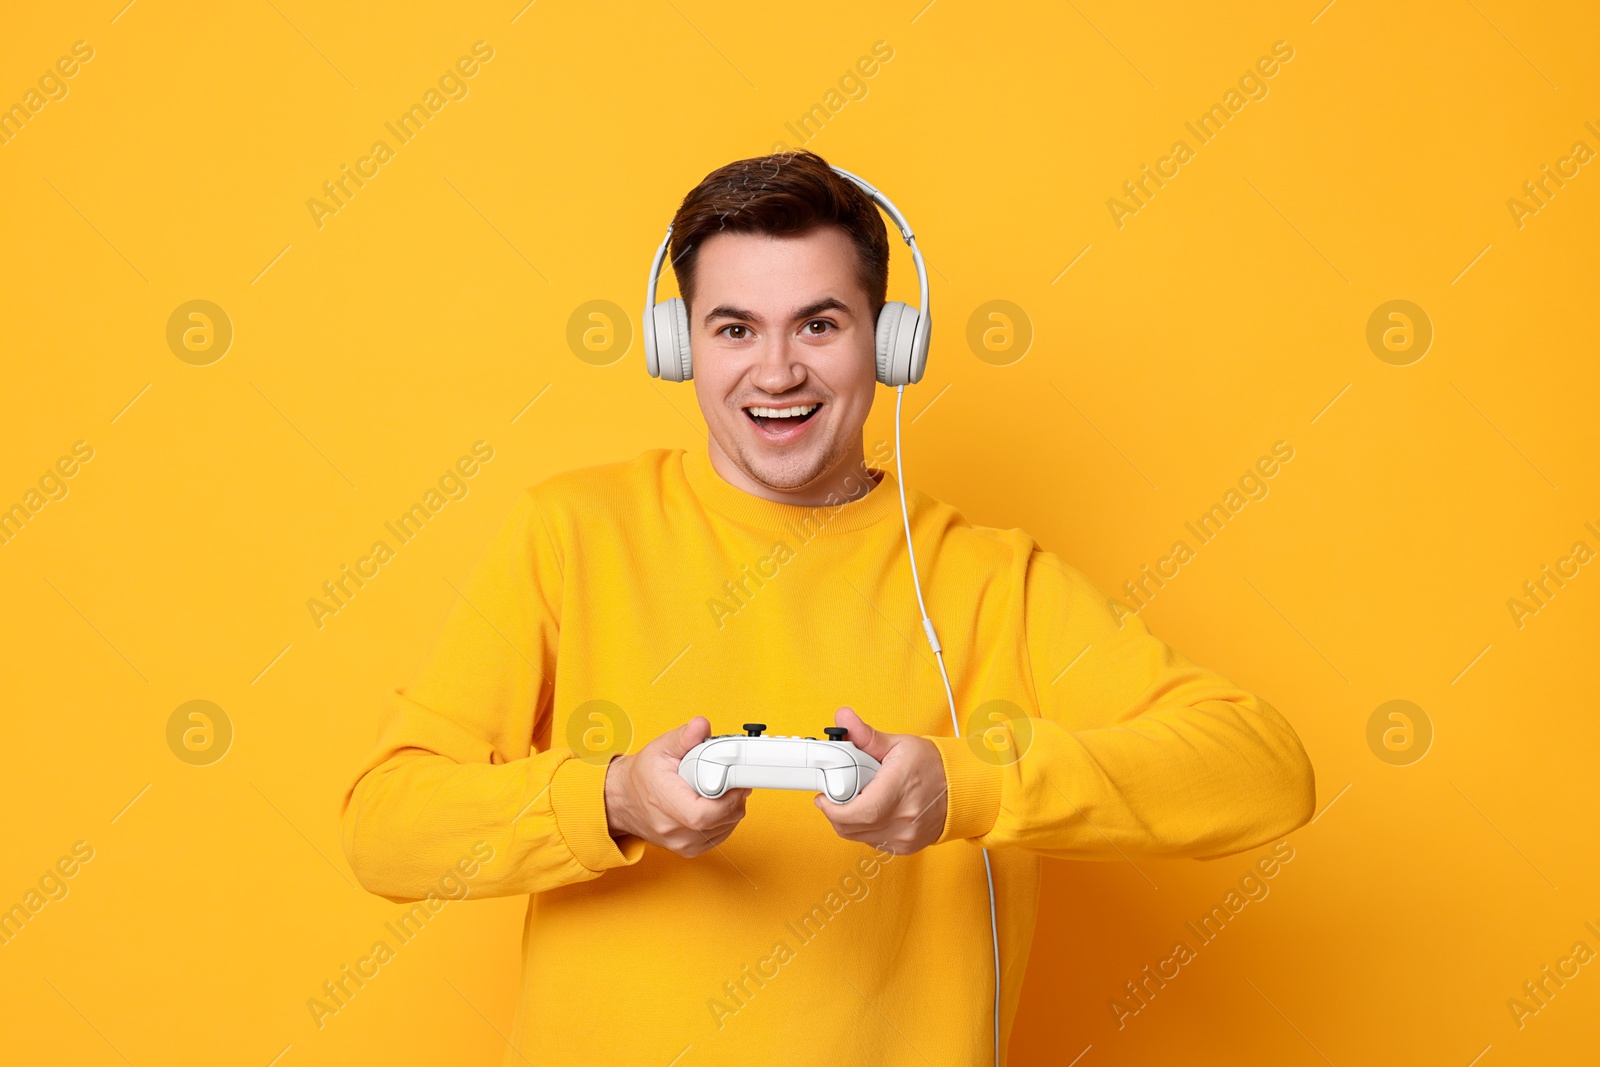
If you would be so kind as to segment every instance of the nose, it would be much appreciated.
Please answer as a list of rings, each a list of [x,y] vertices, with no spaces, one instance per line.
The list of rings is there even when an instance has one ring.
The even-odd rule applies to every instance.
[[[765,339],[758,352],[756,364],[751,373],[752,383],[767,393],[780,394],[796,388],[805,382],[807,374],[806,366],[798,360],[800,347],[794,338],[780,333]]]

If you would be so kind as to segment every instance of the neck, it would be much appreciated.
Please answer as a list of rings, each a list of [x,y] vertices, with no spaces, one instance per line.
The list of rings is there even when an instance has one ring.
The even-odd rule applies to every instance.
[[[721,448],[714,437],[708,437],[709,460],[716,473],[735,488],[770,501],[806,507],[815,507],[856,500],[868,494],[878,483],[866,475],[863,445],[858,438],[846,456],[816,479],[801,488],[785,489],[770,486],[752,477],[734,462]]]

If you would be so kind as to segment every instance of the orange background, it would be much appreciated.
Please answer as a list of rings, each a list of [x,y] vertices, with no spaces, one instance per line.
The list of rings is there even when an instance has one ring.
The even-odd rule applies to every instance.
[[[12,11],[0,40],[0,103],[19,102],[78,40],[94,53],[1,149],[0,507],[21,501],[79,440],[94,453],[0,550],[5,837],[0,908],[21,900],[79,840],[94,853],[0,952],[6,1059],[82,1063],[498,1063],[511,1019],[522,900],[457,903],[319,1031],[304,1004],[400,910],[355,888],[337,843],[337,802],[371,743],[384,692],[411,680],[468,569],[520,489],[556,471],[704,440],[692,390],[647,379],[639,346],[577,358],[566,325],[580,304],[613,300],[636,321],[648,259],[682,193],[720,163],[802,141],[785,126],[822,105],[806,145],[882,187],[912,219],[932,270],[935,339],[928,377],[908,393],[907,479],[983,524],[1024,528],[1113,593],[1155,561],[1278,440],[1295,456],[1143,609],[1157,635],[1280,707],[1299,731],[1318,770],[1318,812],[1269,888],[1120,1030],[1108,1007],[1268,850],[1211,862],[1051,863],[1012,1056],[1013,1063],[1514,1064],[1585,1063],[1600,1040],[1600,968],[1587,965],[1519,1028],[1506,1002],[1600,925],[1594,687],[1600,570],[1592,561],[1519,627],[1506,602],[1600,527],[1594,316],[1600,177],[1591,161],[1521,225],[1506,203],[1583,141],[1600,151],[1600,18],[1589,5],[1504,3],[1155,5],[829,4],[756,12],[736,3],[319,5],[293,0],[214,6],[112,1]],[[317,628],[305,604],[480,439],[495,457],[344,609]],[[307,205],[480,39],[494,56],[320,228]],[[235,734],[222,760],[196,767],[168,748],[168,719],[190,699],[220,706]],[[1373,711],[1394,698],[1416,703],[1435,735],[1422,759],[1394,766],[1366,738]],[[1422,358],[1397,367],[1367,344],[1368,318],[1397,298],[1420,307],[1434,335]],[[1205,146],[1185,130],[1281,40],[1294,54]],[[196,298],[221,307],[235,334],[226,353],[174,354],[167,321]],[[1195,156],[1119,228],[1106,202],[1183,137]],[[1014,303],[1011,347],[968,344],[969,319],[989,300]],[[893,57],[834,97],[842,77],[881,40]],[[914,300],[914,279],[897,250],[891,295]],[[879,402],[868,440],[889,436],[889,403]]]

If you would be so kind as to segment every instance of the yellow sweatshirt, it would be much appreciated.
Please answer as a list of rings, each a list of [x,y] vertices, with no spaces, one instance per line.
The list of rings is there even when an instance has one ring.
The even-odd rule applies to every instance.
[[[967,737],[954,738],[944,691],[916,611],[893,471],[860,499],[815,509],[766,501],[724,482],[701,451],[651,450],[628,462],[563,473],[525,491],[463,588],[433,655],[412,687],[392,693],[378,747],[344,800],[344,851],[364,887],[391,900],[528,894],[520,994],[507,1065],[969,1065],[990,1063],[992,976],[988,898],[980,845],[992,849],[1003,977],[1003,1033],[1010,1033],[1034,928],[1041,858],[1211,857],[1257,846],[1302,825],[1313,811],[1313,771],[1291,726],[1267,703],[1185,659],[1025,532],[972,526],[946,504],[908,492],[918,563]],[[608,761],[703,713],[720,734],[758,720],[773,734],[819,736],[842,705],[883,730],[928,736],[938,746],[949,783],[947,823],[939,843],[905,857],[839,839],[805,792],[756,790],[741,824],[721,847],[691,860],[607,831],[603,786]]]

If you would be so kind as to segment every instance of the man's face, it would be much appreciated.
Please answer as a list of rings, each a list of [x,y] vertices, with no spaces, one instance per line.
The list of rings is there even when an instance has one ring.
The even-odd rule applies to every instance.
[[[801,490],[860,456],[862,430],[873,400],[875,379],[875,331],[867,296],[857,276],[858,253],[844,229],[826,225],[797,236],[725,233],[704,240],[698,252],[695,303],[689,310],[696,394],[716,448],[754,481],[780,491]]]

